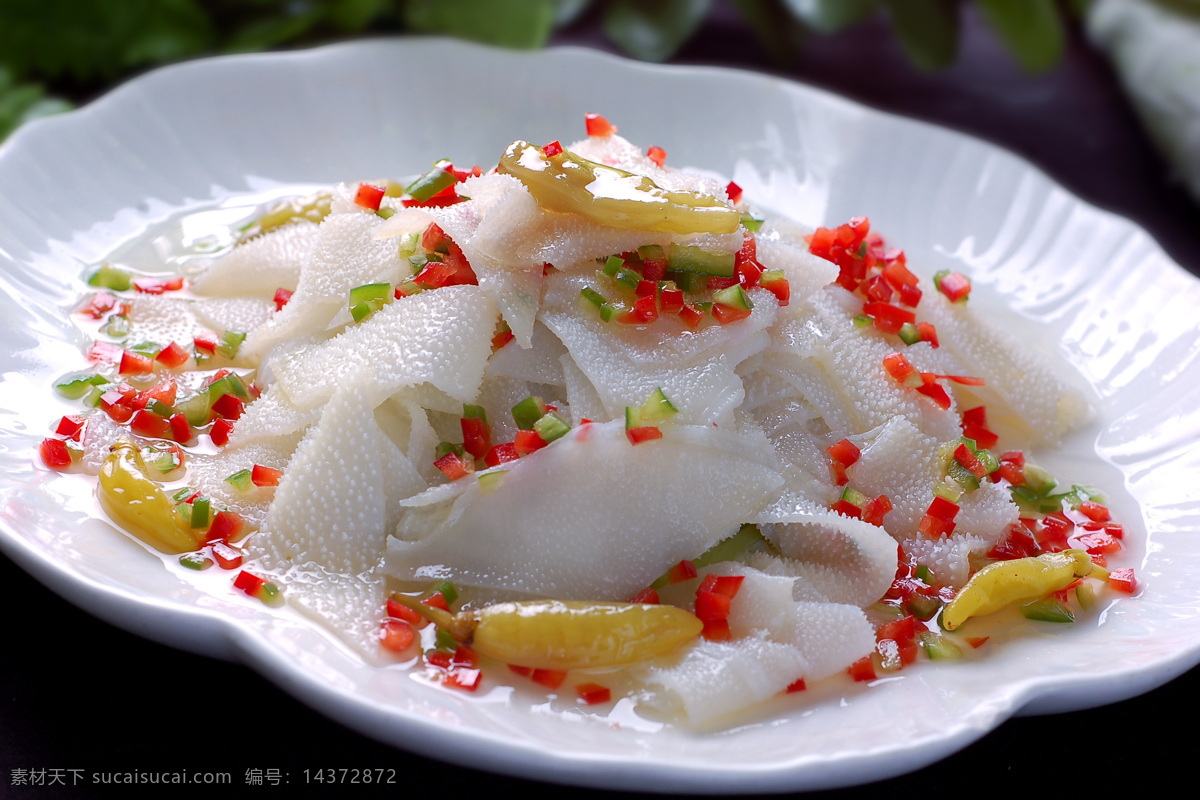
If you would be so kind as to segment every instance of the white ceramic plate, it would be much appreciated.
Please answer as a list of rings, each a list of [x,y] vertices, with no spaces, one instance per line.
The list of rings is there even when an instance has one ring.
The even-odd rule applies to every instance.
[[[296,54],[215,59],[152,72],[77,113],[29,125],[0,148],[0,347],[0,542],[7,553],[59,593],[120,626],[176,646],[246,662],[313,706],[365,733],[431,756],[513,774],[602,787],[707,792],[801,789],[863,782],[923,766],[974,740],[1014,713],[1061,711],[1115,701],[1155,687],[1196,664],[1200,650],[1200,551],[1189,545],[1200,526],[1196,482],[1200,477],[1200,337],[1192,320],[1200,288],[1138,228],[1076,199],[1020,159],[971,138],[866,109],[810,88],[762,76],[714,69],[650,67],[576,49],[524,54],[425,40],[358,44]],[[368,667],[316,626],[234,595],[224,583],[196,584],[97,517],[84,479],[52,474],[38,464],[34,451],[52,419],[72,409],[51,397],[50,378],[81,364],[82,340],[66,320],[84,268],[188,211],[277,191],[281,186],[417,174],[438,157],[490,165],[510,140],[580,139],[584,112],[604,112],[635,142],[664,146],[672,164],[702,167],[734,178],[756,202],[813,225],[865,214],[926,273],[952,266],[974,277],[977,297],[1072,367],[1099,413],[1048,465],[1059,474],[1104,487],[1128,531],[1126,559],[1146,586],[1138,597],[1107,601],[1101,613],[1066,629],[1027,631],[960,665],[924,664],[868,687],[835,681],[808,698],[785,701],[752,723],[715,735],[614,725],[579,712],[551,712],[499,690],[480,699],[423,685],[401,669]]]

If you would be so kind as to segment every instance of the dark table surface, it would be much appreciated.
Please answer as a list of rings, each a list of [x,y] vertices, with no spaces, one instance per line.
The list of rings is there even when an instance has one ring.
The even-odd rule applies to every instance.
[[[150,795],[129,788],[105,792],[85,778],[72,786],[12,787],[13,770],[57,770],[72,784],[71,771],[216,770],[232,772],[234,793],[255,796],[294,791],[305,768],[395,768],[401,784],[386,790],[414,797],[479,797],[510,791],[520,797],[559,795],[561,787],[442,765],[375,742],[317,715],[245,667],[182,653],[130,635],[61,600],[0,555],[0,600],[6,633],[0,654],[0,799]],[[878,108],[931,121],[993,141],[1024,156],[1085,200],[1127,217],[1144,226],[1183,267],[1200,275],[1200,209],[1171,177],[1132,114],[1107,63],[1073,33],[1063,65],[1047,75],[1022,74],[971,13],[965,16],[959,63],[942,73],[921,72],[908,65],[883,20],[871,21],[850,33],[811,39],[795,64],[781,71],[764,56],[748,31],[725,6],[721,6],[674,62],[722,65],[771,72],[814,84]],[[1200,711],[1200,669],[1194,669],[1165,686],[1135,699],[1095,709],[1049,717],[1018,717],[941,763],[881,783],[818,794],[831,797],[892,796],[945,792],[1072,790],[1101,796],[1115,790],[1153,788],[1195,758],[1189,723]],[[608,49],[595,20],[586,18],[553,41]],[[289,787],[245,786],[244,777],[250,769],[291,774]],[[186,709],[177,689],[181,675],[206,702]],[[312,787],[319,796],[356,795],[372,788]],[[571,789],[572,797],[600,797],[609,793]],[[204,797],[216,791],[194,789],[191,794]]]

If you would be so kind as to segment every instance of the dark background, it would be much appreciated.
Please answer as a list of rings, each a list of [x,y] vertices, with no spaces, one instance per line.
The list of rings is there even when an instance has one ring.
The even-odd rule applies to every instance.
[[[318,715],[243,667],[185,654],[129,635],[64,602],[0,556],[0,601],[5,627],[0,653],[0,797],[58,798],[98,796],[91,787],[12,787],[12,769],[159,770],[219,770],[233,772],[235,793],[262,797],[298,788],[244,787],[246,769],[279,769],[297,780],[305,768],[396,768],[400,784],[386,791],[411,797],[558,797],[564,788],[443,765],[374,742]],[[910,66],[883,20],[872,21],[842,34],[811,39],[795,67],[780,73],[761,52],[749,30],[731,13],[715,13],[672,62],[724,65],[776,73],[823,87],[871,106],[931,121],[984,138],[1021,154],[1085,200],[1139,222],[1185,269],[1200,275],[1200,209],[1169,174],[1135,119],[1106,61],[1074,31],[1060,67],[1039,76],[1022,73],[968,9],[957,64],[944,72],[925,73]],[[1152,790],[1194,762],[1194,721],[1200,710],[1200,670],[1195,670],[1137,699],[1082,712],[1046,717],[1017,718],[941,763],[885,782],[816,795],[832,797],[906,797],[929,794],[1069,791],[1100,796],[1131,789]],[[555,36],[552,42],[610,49],[595,19],[586,18]],[[315,787],[316,796],[358,795],[372,789]],[[612,796],[600,791],[568,789],[572,798]],[[151,796],[135,786],[110,796]],[[198,797],[219,791],[191,790]]]

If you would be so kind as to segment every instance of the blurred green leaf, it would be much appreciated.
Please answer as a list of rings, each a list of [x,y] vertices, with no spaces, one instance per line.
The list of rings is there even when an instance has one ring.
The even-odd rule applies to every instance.
[[[14,80],[10,71],[0,65],[0,142],[21,124],[35,118],[49,115],[70,109],[71,105],[64,100],[46,96],[41,85],[34,83],[19,83]]]
[[[786,4],[793,14],[810,28],[821,33],[833,33],[849,27],[865,19],[878,5],[878,0],[785,0]]]
[[[697,29],[709,10],[712,0],[612,0],[605,12],[603,24],[606,35],[621,49],[638,59],[649,61],[663,61],[671,57]]]
[[[892,19],[894,30],[910,60],[918,67],[924,69],[939,69],[951,65],[956,58],[959,29],[958,6],[956,0],[885,0],[885,4]]]
[[[1022,67],[1029,71],[1042,71],[1054,66],[1061,58],[1064,47],[1064,33],[1063,24],[1055,0],[977,0],[982,15]]]
[[[335,27],[345,32],[356,32],[363,29],[380,16],[393,9],[392,0],[332,0],[328,5],[326,17]]]
[[[92,0],[88,2],[73,0],[3,0],[0,4],[0,56],[18,77],[36,75],[49,78],[70,77],[83,82],[115,78],[130,68],[162,60],[183,58],[203,52],[212,43],[213,31],[207,16],[193,0]]]
[[[402,17],[407,26],[420,31],[460,37],[486,43],[517,48],[538,48],[545,43],[553,26],[555,9],[552,0],[407,0],[403,6]]]
[[[231,53],[261,51],[284,43],[303,35],[322,19],[323,13],[320,8],[312,7],[294,6],[284,12],[285,16],[266,17],[249,23],[235,32],[224,45],[224,51]]]
[[[592,0],[551,0],[554,7],[554,27],[562,27],[572,24],[591,4]]]
[[[787,8],[784,0],[734,0],[734,4],[744,19],[748,22],[766,51],[775,63],[781,67],[790,67],[796,60],[803,47],[805,30]]]

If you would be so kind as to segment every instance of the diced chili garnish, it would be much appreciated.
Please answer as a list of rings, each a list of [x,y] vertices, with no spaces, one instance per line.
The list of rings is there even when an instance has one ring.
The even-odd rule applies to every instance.
[[[720,303],[714,303],[713,308],[713,315],[720,324],[724,325],[744,319],[750,316],[752,312],[750,309],[743,309],[737,308]]]
[[[281,311],[284,306],[289,302],[294,293],[293,291],[281,287],[276,290],[273,298],[276,308],[276,312]]]
[[[534,669],[530,676],[533,682],[551,689],[557,689],[565,680],[567,676],[567,671],[545,669]]]
[[[790,301],[790,284],[786,278],[779,278],[771,280],[765,280],[761,281],[760,286],[774,294],[780,306],[787,306]]]
[[[245,525],[244,519],[238,513],[222,509],[215,514],[206,536],[208,542],[223,541],[227,542],[237,538],[242,531]]]
[[[665,289],[660,292],[659,299],[659,307],[662,313],[667,314],[680,314],[683,310],[685,304],[683,290],[675,289]]]
[[[44,464],[51,469],[60,470],[67,468],[72,464],[70,452],[64,440],[53,438],[46,438],[40,444],[39,451]]]
[[[490,428],[485,419],[478,417],[464,417],[459,421],[463,436],[463,446],[465,451],[475,458],[485,458],[492,448]]]
[[[656,321],[658,317],[658,311],[655,294],[651,294],[640,298],[633,305],[633,314],[636,318],[637,322],[641,324],[647,324]]]
[[[948,536],[954,529],[955,525],[954,519],[960,510],[958,505],[940,496],[935,496],[919,524],[918,529],[921,533],[934,537]]]
[[[530,430],[518,430],[514,437],[513,447],[518,456],[524,456],[543,448],[548,444],[536,431]]]
[[[743,189],[731,180],[727,185],[726,192],[731,204],[736,205],[740,203],[743,196]]]
[[[207,333],[203,333],[193,337],[193,344],[196,351],[205,353],[211,355],[215,353],[218,342],[218,338],[215,334]]]
[[[172,341],[155,356],[155,360],[167,367],[173,369],[181,366],[187,362],[190,357],[186,350],[173,341]]]
[[[145,374],[153,372],[154,366],[153,358],[127,350],[122,352],[120,361],[119,374],[123,375],[136,374]]]
[[[697,577],[697,571],[694,562],[685,559],[680,561],[667,572],[667,580],[669,584],[674,584]]]
[[[991,431],[988,427],[986,416],[986,407],[978,406],[964,411],[962,415],[962,429],[966,437],[974,440],[979,448],[992,448],[998,440],[998,435]]]
[[[1137,590],[1138,584],[1132,568],[1120,568],[1112,571],[1108,577],[1108,582],[1110,586],[1119,591],[1132,594]]]
[[[363,182],[359,184],[355,195],[354,202],[358,205],[373,211],[378,211],[382,200],[386,192],[386,188]]]
[[[284,474],[282,470],[277,469],[257,464],[253,464],[251,471],[251,480],[254,485],[260,487],[264,487],[277,486]]]
[[[182,289],[184,284],[184,279],[180,277],[164,280],[146,277],[134,279],[133,286],[136,291],[140,293],[159,295],[169,291],[177,291]]]
[[[405,621],[412,625],[418,626],[422,624],[424,620],[420,613],[414,610],[390,597],[386,601],[385,608],[387,616]]]
[[[971,289],[971,284],[968,278],[957,272],[950,272],[939,279],[938,284],[938,290],[952,302],[956,302],[967,299]]]
[[[438,469],[452,481],[459,479],[474,471],[474,464],[455,452],[450,452],[435,460],[434,466]]]
[[[233,429],[233,423],[226,419],[222,418],[214,421],[210,429],[209,434],[213,443],[218,446],[225,446],[229,440],[229,436]]]
[[[223,540],[218,540],[213,543],[211,549],[213,557],[222,569],[230,570],[238,568],[242,565],[244,556],[242,551]]]
[[[556,140],[549,143],[543,147],[543,152],[546,157],[552,157],[562,153],[563,149],[559,141]]]
[[[256,596],[257,592],[267,583],[266,579],[253,575],[253,574],[243,570],[236,577],[233,584],[236,588],[251,596]]]
[[[667,154],[663,148],[651,145],[647,151],[647,157],[656,164],[661,169],[664,165]]]
[[[1026,526],[1019,522],[1010,526],[1004,538],[993,546],[987,553],[988,558],[1000,560],[1007,560],[1035,556],[1041,552],[1036,540]]]
[[[954,453],[954,458],[960,465],[977,478],[983,478],[987,473],[987,468],[983,465],[975,454],[968,448],[966,444],[959,444]]]
[[[863,682],[872,681],[877,678],[872,660],[870,656],[865,656],[855,662],[847,669],[848,673],[853,680],[857,682]]]
[[[877,526],[883,526],[884,517],[893,509],[893,505],[890,500],[886,495],[880,495],[863,506],[861,520]]]
[[[83,429],[85,422],[84,418],[79,415],[65,415],[59,421],[54,430],[57,435],[69,438],[73,438]]]
[[[382,623],[380,634],[380,644],[384,649],[397,653],[403,653],[411,647],[416,638],[415,633],[411,625],[403,620],[389,618]]]
[[[651,587],[647,587],[629,600],[630,604],[647,604],[656,605],[660,604],[660,599],[657,591]]]
[[[585,683],[577,686],[576,689],[578,699],[586,705],[592,705],[606,703],[611,700],[611,689],[595,683]]]
[[[1111,520],[1111,514],[1105,505],[1089,500],[1081,503],[1078,509],[1081,513],[1089,519],[1095,522],[1107,522]]]
[[[138,435],[150,438],[166,438],[171,428],[168,420],[147,410],[143,409],[134,414],[130,423],[131,430]]]
[[[653,440],[660,439],[664,436],[659,428],[652,426],[640,426],[627,429],[626,434],[631,444],[636,445]]]
[[[726,620],[730,612],[731,601],[729,597],[715,592],[697,590],[695,605],[695,616],[704,621],[713,620]]]
[[[245,405],[243,401],[235,395],[229,394],[224,394],[211,404],[212,411],[222,418],[236,421],[244,412]]]
[[[705,639],[711,641],[730,641],[732,636],[727,619],[709,619],[703,620],[704,626],[700,635]]]
[[[110,312],[113,311],[117,304],[117,298],[111,294],[104,292],[97,292],[92,296],[88,302],[78,313],[88,316],[93,319],[100,319]]]
[[[690,328],[694,329],[698,327],[703,320],[704,316],[704,312],[693,304],[689,303],[685,303],[679,314],[681,320]]]
[[[488,467],[493,467],[511,461],[517,460],[520,456],[515,447],[515,443],[503,443],[494,446],[489,450],[484,459],[485,463]]]
[[[588,113],[585,117],[587,136],[606,137],[611,136],[617,132],[618,128],[610,123],[606,118],[598,114]]]
[[[806,684],[804,679],[800,678],[788,685],[785,692],[789,694],[804,691],[806,690]]]
[[[1068,545],[1072,548],[1077,548],[1085,550],[1090,554],[1110,554],[1121,550],[1121,543],[1105,531],[1091,531],[1080,535],[1068,537]]]
[[[906,357],[899,353],[891,353],[883,357],[882,361],[885,371],[900,384],[909,388],[916,388],[922,385],[921,375],[909,361]]]

